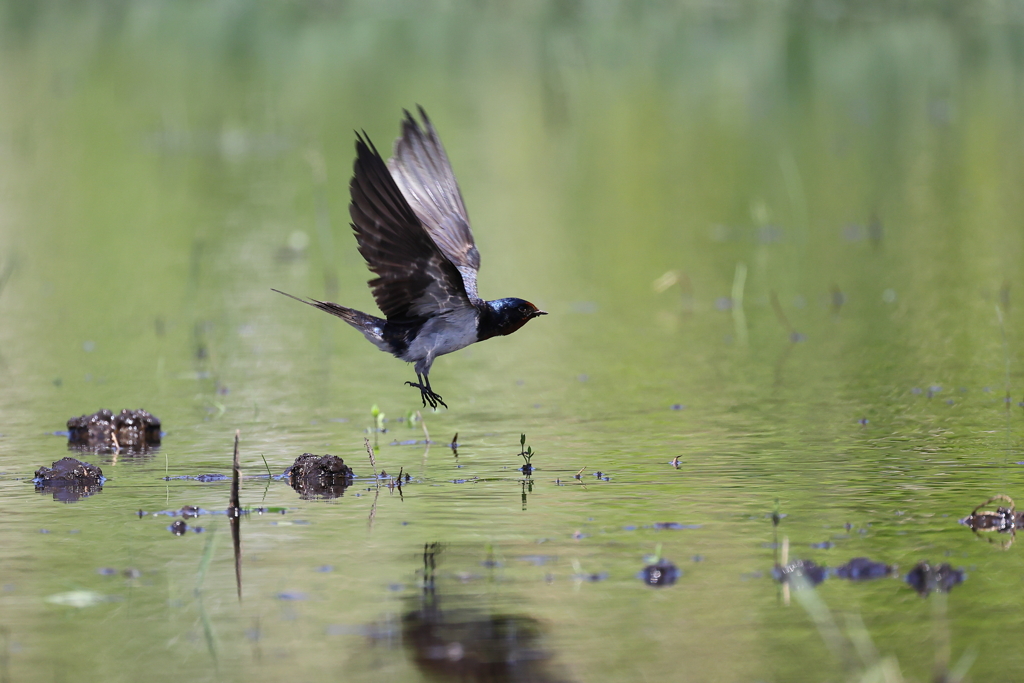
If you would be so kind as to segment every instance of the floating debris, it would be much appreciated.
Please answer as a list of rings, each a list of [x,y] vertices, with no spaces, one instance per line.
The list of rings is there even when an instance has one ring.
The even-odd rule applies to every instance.
[[[675,565],[667,559],[661,558],[656,562],[645,567],[637,576],[647,585],[657,587],[662,587],[675,584],[678,578],[682,575],[682,571]]]
[[[346,488],[352,485],[354,474],[351,468],[347,466],[342,458],[328,454],[321,456],[305,453],[296,459],[294,463],[285,473],[291,486],[304,500],[321,498],[328,499],[340,497]]]
[[[700,529],[704,525],[698,524],[684,524],[676,522],[656,522],[649,527],[658,530],[687,530]]]
[[[179,480],[187,480],[205,482],[215,482],[230,481],[232,476],[225,474],[209,473],[211,474],[193,475],[188,475],[168,476],[161,478],[166,481]]]
[[[834,573],[837,577],[854,581],[872,580],[896,575],[897,566],[872,561],[863,557],[852,558],[848,563],[835,568]]]
[[[963,570],[954,569],[948,562],[937,566],[933,566],[926,562],[920,562],[906,575],[905,580],[921,597],[925,597],[934,591],[946,593],[950,592],[952,588],[966,580],[967,576]]]
[[[68,435],[68,447],[77,450],[86,450],[100,453],[121,452],[132,454],[146,453],[160,445],[161,437],[161,425],[160,420],[145,410],[123,410],[117,415],[105,409],[92,414],[72,418],[67,421]]]
[[[52,493],[54,500],[70,503],[102,491],[102,485],[105,479],[99,467],[70,457],[66,457],[52,463],[52,468],[40,467],[36,472],[33,480],[37,492]]]

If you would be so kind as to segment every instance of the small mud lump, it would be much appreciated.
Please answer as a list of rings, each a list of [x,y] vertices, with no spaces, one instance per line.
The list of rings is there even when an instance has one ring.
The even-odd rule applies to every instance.
[[[285,471],[291,485],[304,500],[318,497],[333,498],[343,495],[344,489],[352,484],[354,474],[341,457],[326,454],[322,456],[306,453],[297,458],[291,467]]]
[[[827,577],[827,569],[809,560],[796,560],[784,566],[776,565],[772,571],[773,578],[780,583],[790,583],[799,588],[805,584],[812,587],[821,584]]]
[[[966,579],[966,574],[963,570],[955,569],[947,562],[940,565],[931,565],[927,562],[920,562],[907,573],[905,580],[920,596],[925,597],[934,591],[947,593]]]
[[[90,415],[84,415],[69,419],[67,423],[69,448],[99,452],[121,451],[129,453],[143,453],[160,445],[161,435],[161,425],[160,420],[145,410],[123,410],[117,415],[105,409]]]
[[[870,559],[862,557],[857,557],[852,559],[847,563],[836,568],[835,574],[840,578],[856,581],[872,580],[886,577],[894,575],[897,569],[895,566],[872,561]]]
[[[34,481],[37,491],[52,493],[55,500],[69,503],[94,494],[102,490],[103,475],[100,468],[89,463],[83,462],[71,457],[66,457],[52,463],[52,467],[40,467],[35,473]]]
[[[646,585],[658,587],[673,585],[681,575],[682,571],[674,564],[666,559],[662,558],[656,562],[647,566],[640,572],[639,577]]]

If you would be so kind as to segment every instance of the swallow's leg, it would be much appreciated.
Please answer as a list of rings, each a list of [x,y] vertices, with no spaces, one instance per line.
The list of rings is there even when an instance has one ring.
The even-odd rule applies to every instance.
[[[429,404],[431,408],[436,410],[438,405],[442,405],[446,408],[448,408],[447,404],[443,401],[441,396],[433,391],[430,385],[428,376],[417,373],[418,383],[406,382],[407,385],[417,388],[421,391],[421,397],[424,408]]]

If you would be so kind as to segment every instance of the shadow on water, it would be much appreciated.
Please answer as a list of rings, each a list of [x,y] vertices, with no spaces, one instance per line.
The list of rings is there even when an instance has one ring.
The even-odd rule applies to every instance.
[[[416,604],[402,616],[403,641],[416,666],[432,680],[495,682],[511,681],[553,683],[569,680],[551,671],[552,653],[544,647],[544,629],[542,623],[533,617],[487,610],[455,596],[442,597],[438,585],[437,560],[443,549],[439,543],[424,544],[423,557],[423,578],[421,594],[411,600]]]

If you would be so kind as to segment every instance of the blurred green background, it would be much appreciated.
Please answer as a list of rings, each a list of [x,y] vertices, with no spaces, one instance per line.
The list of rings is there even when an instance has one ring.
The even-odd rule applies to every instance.
[[[1015,553],[975,539],[955,521],[994,493],[1019,493],[1024,183],[1024,4],[1017,2],[385,2],[140,0],[96,2],[0,2],[0,581],[2,680],[278,680],[287,676],[414,680],[433,675],[399,651],[403,617],[418,594],[424,542],[452,543],[450,587],[482,609],[512,609],[542,621],[553,672],[535,680],[858,680],[873,669],[797,605],[786,606],[767,575],[775,559],[769,514],[779,500],[795,555],[834,566],[860,554],[908,569],[928,558],[968,568],[970,580],[949,595],[922,600],[900,581],[851,586],[834,578],[818,591],[842,630],[857,622],[909,680],[928,680],[970,650],[972,680],[1012,680],[1024,657],[1001,639],[1023,624]],[[270,292],[271,286],[375,312],[346,210],[355,130],[365,130],[384,153],[398,133],[402,110],[420,104],[429,112],[453,161],[482,255],[481,294],[526,297],[552,313],[515,334],[439,359],[431,379],[452,410],[424,416],[435,447],[388,445],[423,437],[403,419],[419,407],[411,371],[340,323]],[[228,470],[231,434],[241,428],[246,472],[280,471],[303,451],[337,453],[367,475],[362,441],[375,403],[391,418],[377,455],[383,465],[416,473],[402,500],[389,493],[367,524],[373,492],[332,501],[302,501],[282,482],[245,484],[243,503],[284,505],[305,525],[246,519],[246,601],[237,603],[225,519],[211,517],[212,536],[175,539],[158,520],[131,514],[192,504],[223,510],[227,488],[161,478]],[[150,459],[89,455],[111,479],[102,493],[69,506],[35,493],[25,478],[67,452],[57,432],[71,415],[144,406],[165,423],[164,447]],[[653,592],[634,577],[657,544],[687,572],[675,587]],[[524,511],[517,442],[524,431],[541,467]],[[82,587],[118,599],[80,609],[45,603],[45,597]],[[571,478],[583,465],[613,475],[584,486]],[[643,526],[674,519],[701,528],[660,533]],[[142,580],[97,574],[107,566],[140,568]],[[459,432],[459,459],[440,445]],[[607,572],[603,583],[574,578]]]

